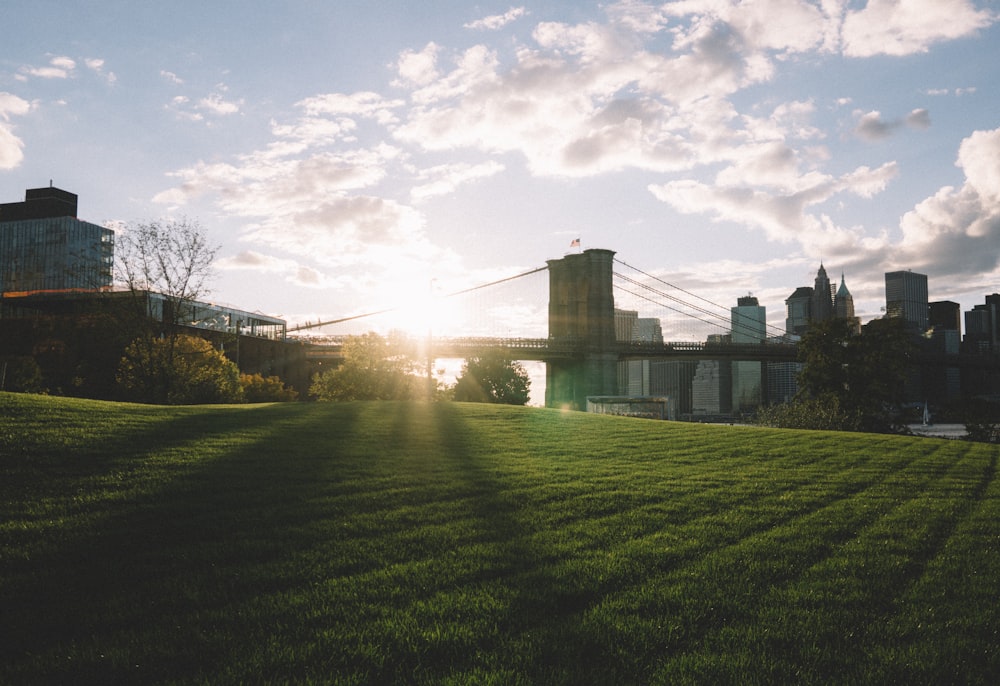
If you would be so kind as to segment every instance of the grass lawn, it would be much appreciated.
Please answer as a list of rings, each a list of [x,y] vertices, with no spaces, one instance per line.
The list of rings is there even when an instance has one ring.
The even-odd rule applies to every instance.
[[[396,403],[299,404],[168,408],[0,393],[0,684],[220,684],[253,683],[379,684],[999,683],[1000,675],[1000,486],[996,474],[999,446],[933,439],[683,424],[487,405]]]

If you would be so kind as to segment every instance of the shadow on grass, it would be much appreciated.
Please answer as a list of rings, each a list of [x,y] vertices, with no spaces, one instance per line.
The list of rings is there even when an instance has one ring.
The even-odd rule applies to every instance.
[[[291,406],[234,410],[235,418],[218,411],[151,424],[119,436],[83,463],[68,455],[74,473],[84,478],[127,466],[129,461],[149,461],[157,475],[137,467],[127,477],[146,484],[91,504],[83,526],[52,529],[44,546],[28,559],[0,561],[4,587],[0,595],[3,634],[0,649],[0,683],[153,683],[192,679],[212,674],[230,659],[246,659],[254,654],[246,639],[262,637],[261,616],[242,619],[237,615],[260,598],[299,582],[295,573],[284,565],[294,550],[296,532],[310,516],[308,504],[329,480],[337,452],[329,437],[352,430],[358,406]],[[187,447],[188,458],[175,464],[161,457],[165,448]],[[227,431],[245,435],[201,453],[198,446],[225,438]]]

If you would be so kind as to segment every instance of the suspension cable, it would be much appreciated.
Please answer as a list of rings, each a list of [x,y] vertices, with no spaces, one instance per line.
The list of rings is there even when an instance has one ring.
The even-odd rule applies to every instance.
[[[709,325],[725,330],[724,325],[719,323],[700,318],[690,313],[670,306],[653,299],[645,295],[627,289],[623,287],[619,287],[621,291],[629,294],[653,304],[657,306],[697,320]]]
[[[297,325],[287,330],[292,332],[352,321],[381,315],[397,311],[402,308],[398,306],[367,313],[350,316],[337,319]],[[446,294],[440,297],[448,298],[468,293],[488,287],[500,284],[537,273],[548,269],[547,265],[526,272],[469,288],[463,289]]]
[[[632,269],[646,277],[679,291],[689,296],[722,310],[730,309],[722,305],[686,290],[680,287],[665,281],[617,258],[613,260],[630,269]],[[675,301],[700,312],[707,313],[709,312],[689,302],[664,294],[660,294],[666,297],[668,297]],[[784,336],[785,332],[778,328],[770,325],[765,322],[765,331],[770,331],[772,336]],[[754,323],[758,323],[755,320],[741,313],[735,313],[742,319],[746,319]],[[723,316],[714,313],[709,314],[723,320],[727,319]],[[638,284],[648,288],[645,284]],[[649,288],[655,292],[655,289]]]

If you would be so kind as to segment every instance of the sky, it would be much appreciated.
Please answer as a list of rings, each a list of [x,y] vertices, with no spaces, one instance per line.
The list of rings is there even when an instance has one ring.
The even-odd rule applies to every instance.
[[[426,299],[531,270],[581,247],[612,249],[621,261],[726,308],[753,293],[776,329],[784,329],[785,300],[798,286],[811,285],[821,262],[837,284],[843,274],[863,322],[881,315],[885,271],[908,269],[928,275],[930,300],[954,300],[966,311],[1000,288],[1000,9],[998,0],[681,0],[674,2],[407,2],[391,0],[160,1],[9,0],[3,8],[4,39],[0,54],[0,202],[20,201],[25,189],[53,185],[79,195],[79,218],[113,226],[170,218],[196,220],[219,248],[210,299],[302,324],[395,307],[405,329],[460,316],[437,298],[429,315]],[[491,326],[519,335],[545,335],[545,277],[533,296],[512,295]],[[697,336],[664,319],[667,339]]]

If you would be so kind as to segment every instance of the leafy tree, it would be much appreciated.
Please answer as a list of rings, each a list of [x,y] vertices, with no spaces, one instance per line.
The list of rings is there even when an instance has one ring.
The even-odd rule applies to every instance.
[[[454,389],[454,400],[459,401],[480,402],[517,405],[525,405],[529,398],[530,379],[522,364],[511,359],[499,352],[492,352],[481,356],[469,358],[463,365],[462,373],[457,380]]]
[[[849,391],[848,371],[852,354],[851,347],[857,334],[850,320],[839,318],[813,323],[803,336],[798,348],[800,361],[804,366],[798,377],[799,393],[807,398],[828,394],[836,398],[841,406],[848,399]]]
[[[239,382],[243,392],[244,401],[249,403],[280,402],[295,401],[298,396],[298,392],[285,386],[284,382],[277,376],[264,377],[259,372],[251,375],[247,374],[240,375]]]
[[[182,333],[171,339],[138,339],[127,347],[120,363],[117,378],[120,387],[127,398],[143,402],[174,404],[192,404],[240,402],[243,397],[238,368],[221,352],[213,348],[209,341]]]
[[[359,336],[348,337],[343,344],[343,360],[337,368],[314,375],[309,393],[321,401],[375,400],[399,400],[412,398],[420,387],[417,378],[412,373],[418,367],[401,336],[392,333],[386,339],[373,331]]]
[[[912,362],[915,346],[905,321],[898,318],[880,318],[867,323],[858,334],[849,319],[832,319],[814,324],[806,333],[799,345],[800,358],[805,365],[799,377],[800,399],[826,399],[822,407],[835,408],[840,415],[838,421],[847,429],[886,431],[894,429],[893,408],[901,402],[907,374]]]
[[[176,376],[163,370],[173,368],[181,334],[180,325],[193,320],[195,303],[207,295],[212,263],[219,248],[210,244],[204,230],[196,221],[181,219],[128,224],[120,228],[116,240],[114,267],[114,280],[131,294],[129,315],[123,323],[132,331],[130,347],[143,346],[142,357],[153,366],[138,365],[130,373],[150,375],[143,385],[168,384],[163,390],[164,397],[174,394],[168,386]],[[155,308],[151,293],[163,297],[163,310]]]

